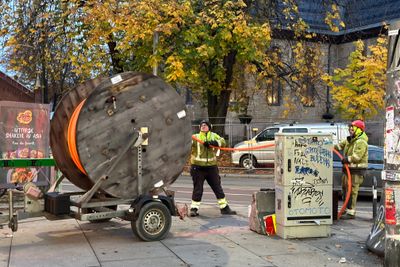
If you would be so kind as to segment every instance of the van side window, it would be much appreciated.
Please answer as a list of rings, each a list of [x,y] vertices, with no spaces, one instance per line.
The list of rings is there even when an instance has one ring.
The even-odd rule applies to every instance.
[[[307,133],[308,131],[308,129],[306,128],[286,128],[282,129],[282,132],[285,133]]]
[[[283,130],[282,128],[282,133],[295,133],[295,128],[284,128]]]
[[[271,141],[275,140],[275,132],[276,134],[279,130],[279,128],[270,128],[268,129],[267,129],[262,132],[256,137],[256,141],[258,142],[265,141]]]

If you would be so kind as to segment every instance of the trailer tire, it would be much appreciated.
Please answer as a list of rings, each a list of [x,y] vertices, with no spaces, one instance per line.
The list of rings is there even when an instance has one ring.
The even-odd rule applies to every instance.
[[[140,210],[139,214],[137,218],[131,222],[131,227],[134,234],[144,241],[156,241],[161,240],[166,237],[170,229],[172,220],[170,210],[161,202],[152,201],[145,204]]]

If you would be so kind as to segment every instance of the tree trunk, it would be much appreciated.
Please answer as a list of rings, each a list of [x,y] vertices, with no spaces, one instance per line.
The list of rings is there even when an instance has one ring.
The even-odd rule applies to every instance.
[[[225,57],[223,65],[225,69],[225,76],[224,87],[219,96],[213,95],[211,91],[207,91],[208,103],[208,115],[213,126],[213,131],[224,137],[225,133],[224,131],[227,113],[229,105],[230,98],[231,92],[230,88],[233,78],[233,68],[235,63],[236,55],[236,51],[232,51]]]
[[[213,131],[222,136],[224,136],[224,129],[226,118],[229,103],[231,91],[229,90],[224,90],[218,96],[214,95],[213,95],[211,91],[208,91],[208,115],[210,119],[210,121],[213,125]]]
[[[107,44],[109,48],[113,70],[114,74],[120,73],[123,72],[123,68],[121,63],[119,52],[116,48],[117,45],[115,41],[109,41]],[[112,38],[112,36],[109,37]]]
[[[46,63],[44,58],[42,55],[41,62],[41,78],[40,76],[41,81],[42,99],[42,103],[47,104],[49,103],[48,94],[48,81],[46,69]]]

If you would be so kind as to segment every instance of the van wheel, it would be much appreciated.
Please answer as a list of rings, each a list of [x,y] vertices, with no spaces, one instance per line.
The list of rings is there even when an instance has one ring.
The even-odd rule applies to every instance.
[[[256,166],[257,162],[255,157],[250,155],[243,155],[240,161],[240,166],[245,168],[246,169],[254,169]]]

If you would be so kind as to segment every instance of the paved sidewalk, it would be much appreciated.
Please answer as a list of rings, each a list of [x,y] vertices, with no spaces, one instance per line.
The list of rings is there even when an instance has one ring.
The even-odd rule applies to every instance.
[[[202,266],[241,266],[299,266],[382,266],[384,260],[367,251],[364,244],[370,230],[372,222],[370,214],[362,214],[355,220],[335,222],[332,228],[332,236],[328,238],[317,238],[284,240],[276,236],[272,237],[263,236],[248,230],[247,208],[234,207],[238,212],[238,216],[222,216],[216,207],[203,205],[201,211],[201,216],[182,220],[174,216],[170,233],[165,240],[154,242],[143,242],[133,235],[129,222],[116,219],[106,223],[93,223],[77,221],[73,219],[54,221],[49,221],[42,217],[23,220],[19,222],[19,230],[13,234],[7,227],[0,230],[0,266],[26,267],[47,266],[102,266],[106,267],[123,266]],[[341,258],[345,263],[339,263]]]

